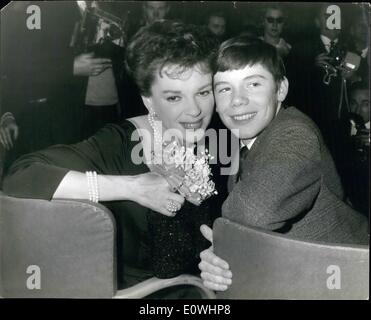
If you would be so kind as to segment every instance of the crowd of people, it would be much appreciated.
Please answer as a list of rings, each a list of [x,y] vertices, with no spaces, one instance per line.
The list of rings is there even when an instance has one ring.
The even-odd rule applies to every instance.
[[[129,4],[117,2],[31,2],[12,2],[1,14],[1,108],[0,135],[1,167],[6,173],[2,190],[13,196],[46,199],[63,198],[88,199],[85,172],[95,171],[95,182],[99,187],[99,200],[112,209],[118,225],[118,265],[119,287],[125,287],[146,277],[153,272],[168,277],[184,272],[197,272],[198,255],[202,252],[199,267],[206,286],[214,290],[225,290],[233,280],[227,263],[216,256],[201,235],[212,242],[212,222],[219,213],[236,222],[287,234],[296,238],[334,243],[368,243],[369,179],[369,52],[367,15],[361,5],[355,9],[358,16],[340,28],[328,28],[329,4],[314,5],[313,24],[318,30],[312,38],[294,42],[288,38],[290,9],[276,4],[263,4],[255,23],[243,21],[237,31],[226,12],[211,6],[204,18],[194,22],[178,13],[168,1],[150,1],[141,3],[138,15]],[[238,174],[229,178],[214,176],[220,194],[197,207],[187,201],[187,188],[181,184],[174,188],[169,181],[142,164],[137,165],[129,158],[135,145],[129,137],[146,129],[157,142],[153,119],[161,120],[165,129],[223,128],[238,129],[241,150],[245,150]],[[26,26],[30,4],[41,8],[41,27],[33,29]],[[178,254],[167,261],[162,247],[173,249],[175,245]],[[142,137],[141,143],[145,154],[151,154],[151,142]],[[188,146],[201,137],[189,140],[180,138]]]

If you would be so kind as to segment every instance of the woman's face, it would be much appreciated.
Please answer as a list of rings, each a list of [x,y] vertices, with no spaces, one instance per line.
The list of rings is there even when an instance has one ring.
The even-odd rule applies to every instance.
[[[153,111],[157,114],[158,120],[162,120],[163,131],[173,129],[179,139],[188,143],[192,143],[199,140],[204,136],[204,132],[210,122],[214,107],[214,98],[212,88],[212,72],[205,73],[200,66],[196,66],[179,73],[180,69],[179,66],[174,65],[164,66],[161,73],[157,72],[151,87],[151,96],[147,97],[142,96],[143,101],[149,111]]]
[[[265,16],[264,23],[264,31],[265,35],[267,35],[273,38],[278,38],[282,34],[284,22],[284,18],[283,14],[280,10],[276,9],[268,9]]]

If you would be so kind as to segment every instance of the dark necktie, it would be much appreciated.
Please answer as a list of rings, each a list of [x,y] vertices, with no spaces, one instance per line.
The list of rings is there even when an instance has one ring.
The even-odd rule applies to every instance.
[[[331,41],[330,44],[330,52],[334,49],[336,45],[335,41]]]
[[[236,178],[236,182],[238,182],[239,181],[242,174],[243,167],[243,163],[246,159],[249,152],[249,150],[247,146],[242,146],[244,147],[240,148],[239,161],[239,169]]]

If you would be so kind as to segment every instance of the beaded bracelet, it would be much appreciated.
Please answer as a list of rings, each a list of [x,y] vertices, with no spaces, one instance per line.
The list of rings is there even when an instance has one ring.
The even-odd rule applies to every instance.
[[[99,193],[98,184],[97,173],[94,171],[87,171],[86,173],[88,186],[88,190],[89,200],[93,202],[98,203],[99,201]]]

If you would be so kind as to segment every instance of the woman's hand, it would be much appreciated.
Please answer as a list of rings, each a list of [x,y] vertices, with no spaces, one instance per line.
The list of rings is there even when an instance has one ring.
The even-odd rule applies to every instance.
[[[185,173],[181,170],[176,171],[176,169],[171,171],[170,174],[163,166],[156,164],[151,164],[151,171],[158,173],[165,177],[170,186],[170,191],[176,192],[176,191],[186,199],[186,200],[195,205],[198,206],[202,203],[200,195],[196,193],[192,193],[188,187],[184,183],[184,177]]]
[[[220,258],[214,254],[213,249],[213,245],[207,249],[201,252],[200,255],[201,261],[199,265],[199,269],[201,270],[201,277],[203,281],[204,286],[212,290],[220,291],[224,291],[228,289],[228,286],[232,284],[232,273],[229,269],[228,263]],[[204,237],[212,243],[213,241],[213,231],[207,225],[203,225],[199,228]]]
[[[169,216],[175,216],[177,211],[179,210],[184,203],[184,197],[174,192],[173,189],[168,182],[164,177],[157,173],[150,172],[137,176],[136,181],[136,186],[133,192],[133,200],[143,206],[151,209],[164,215]],[[169,211],[169,203],[171,202],[179,209],[176,211]]]
[[[172,191],[173,189],[162,175],[151,172],[149,173],[134,175],[98,175],[99,201],[118,201],[127,200],[136,202],[141,205],[167,216],[175,216],[176,212],[181,209],[184,202],[184,197]],[[64,177],[57,188],[52,199],[89,199],[88,191],[89,187],[87,181],[86,174],[75,171],[69,171]]]

